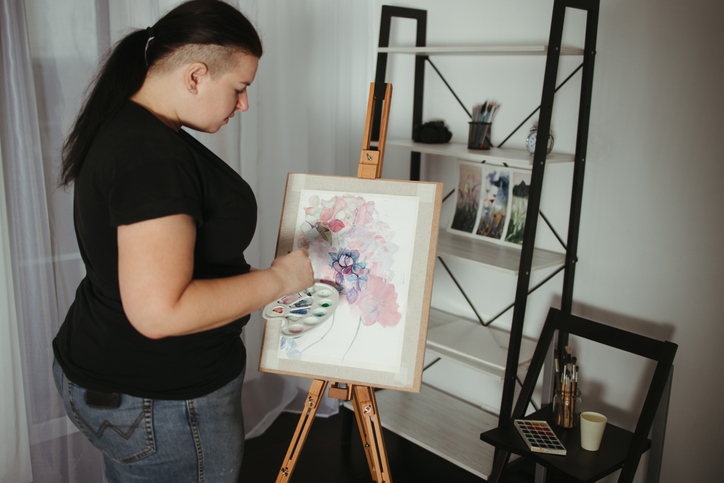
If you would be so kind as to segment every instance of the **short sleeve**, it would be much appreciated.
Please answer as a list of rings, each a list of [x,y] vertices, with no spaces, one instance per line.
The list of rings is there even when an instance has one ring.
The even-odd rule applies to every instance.
[[[178,138],[178,143],[154,141],[127,148],[114,155],[116,160],[108,197],[110,222],[113,227],[176,214],[186,214],[193,217],[199,227],[202,223],[203,203],[203,195],[201,174],[196,166],[194,154]]]

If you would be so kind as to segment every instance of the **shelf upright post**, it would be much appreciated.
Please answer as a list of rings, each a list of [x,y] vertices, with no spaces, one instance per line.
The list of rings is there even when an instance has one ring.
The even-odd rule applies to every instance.
[[[388,6],[382,6],[379,41],[379,48],[389,47],[391,21],[393,17],[407,18],[416,20],[416,47],[422,47],[426,45],[426,32],[427,10]],[[423,114],[424,72],[426,56],[416,56],[415,64],[412,130],[415,125],[422,124]],[[375,85],[381,85],[385,84],[386,69],[388,53],[378,51]],[[421,153],[412,151],[410,158],[410,180],[420,181],[420,175]],[[376,111],[373,126],[373,133],[379,133],[380,113]],[[372,141],[377,141],[376,136]]]
[[[576,149],[574,161],[573,183],[569,216],[568,235],[564,278],[562,291],[561,308],[562,313],[570,314],[572,310],[573,293],[581,212],[582,197],[589,128],[596,47],[597,30],[600,0],[591,0],[582,5],[571,5],[587,11],[584,53],[578,120]],[[559,333],[558,344],[559,353],[567,345],[568,337],[567,333]]]
[[[563,1],[556,0],[554,3],[551,24],[538,125],[538,137],[533,162],[528,203],[518,276],[509,343],[499,417],[499,424],[503,425],[509,421],[513,405],[521,343],[531,271],[535,240],[547,151],[548,141],[560,54],[566,6]]]

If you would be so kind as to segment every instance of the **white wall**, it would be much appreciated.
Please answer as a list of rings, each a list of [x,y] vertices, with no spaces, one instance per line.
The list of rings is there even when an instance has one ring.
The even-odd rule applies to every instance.
[[[603,0],[601,5],[589,143],[573,312],[613,325],[679,344],[661,481],[717,481],[718,435],[723,423],[718,411],[724,391],[718,370],[723,364],[724,318],[721,313],[723,259],[719,252],[723,233],[721,211],[724,190],[718,187],[724,171],[722,151],[724,96],[721,92],[724,3],[704,0]],[[552,1],[420,0],[404,2],[375,2],[377,11],[383,3],[428,10],[428,45],[547,42]],[[540,59],[483,57],[456,59],[437,57],[434,61],[468,107],[491,98],[503,104],[494,126],[493,143],[498,143],[539,104],[544,60]],[[628,426],[642,401],[638,382],[646,373],[635,358],[609,358],[588,345],[578,346],[585,406],[606,412],[614,422]],[[489,317],[511,301],[515,280],[451,262],[451,266],[484,316]],[[390,137],[409,137],[412,99],[412,57],[395,56],[389,63],[387,81],[394,83]],[[427,66],[424,119],[443,118],[451,127],[456,141],[466,140],[467,118],[431,68]],[[544,189],[543,211],[564,231],[567,222],[566,205],[570,190],[570,168],[548,167]],[[573,152],[578,80],[560,91],[552,121],[558,151]],[[452,381],[471,401],[484,405],[499,397],[494,386],[475,379],[448,364],[427,377],[433,382]],[[525,333],[536,337],[548,306],[558,304],[562,279],[560,275],[529,300]],[[445,310],[472,315],[439,264],[432,304]],[[456,184],[455,160],[423,157],[423,177],[445,182],[446,193]],[[383,178],[406,178],[409,154],[388,148]],[[567,45],[582,46],[582,14],[569,14],[564,40]],[[398,21],[393,24],[393,45],[414,45],[413,23]],[[506,144],[521,148],[532,121]],[[578,64],[568,58],[560,66],[559,81]],[[542,229],[538,241],[544,246],[556,247],[553,238]],[[452,209],[444,207],[443,224]]]

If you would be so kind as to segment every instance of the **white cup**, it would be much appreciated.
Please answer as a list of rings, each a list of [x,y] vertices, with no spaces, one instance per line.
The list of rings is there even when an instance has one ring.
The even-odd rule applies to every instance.
[[[596,412],[592,412],[581,412],[580,417],[581,443],[582,448],[589,451],[598,451],[602,437],[606,426],[607,420],[606,416]]]

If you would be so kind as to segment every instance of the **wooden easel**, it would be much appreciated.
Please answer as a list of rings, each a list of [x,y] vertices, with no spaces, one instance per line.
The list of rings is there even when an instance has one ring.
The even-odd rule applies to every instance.
[[[362,441],[373,481],[380,483],[392,483],[387,456],[374,389],[368,386],[349,384],[343,385],[334,381],[329,388],[329,397],[352,402]],[[389,115],[389,110],[392,88],[392,84],[383,84],[376,86],[372,82],[370,89],[364,137],[357,178],[376,179],[381,176]],[[285,483],[289,481],[329,381],[316,379],[312,383],[298,424],[276,481],[278,483]],[[371,146],[374,114],[377,106],[383,103],[383,107],[380,125],[379,141],[377,149]]]

